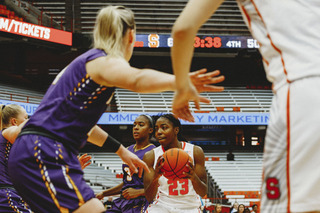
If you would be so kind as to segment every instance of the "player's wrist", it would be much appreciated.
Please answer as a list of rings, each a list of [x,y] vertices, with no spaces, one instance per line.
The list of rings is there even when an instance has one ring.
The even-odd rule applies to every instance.
[[[103,147],[109,147],[107,148],[112,150],[110,151],[117,152],[118,152],[120,147],[121,147],[121,143],[110,135],[108,135],[107,140],[106,138],[104,145],[103,143]]]

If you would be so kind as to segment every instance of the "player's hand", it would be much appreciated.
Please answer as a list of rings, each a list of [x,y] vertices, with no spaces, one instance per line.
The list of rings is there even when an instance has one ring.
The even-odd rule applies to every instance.
[[[138,173],[138,175],[141,179],[144,170],[149,173],[150,171],[148,167],[145,162],[144,162],[140,159],[134,154],[126,149],[122,144],[116,153],[123,161],[125,163],[129,166],[131,174],[132,173]]]
[[[164,164],[164,159],[162,155],[157,159],[157,161],[156,166],[154,172],[155,172],[155,176],[158,177],[162,175],[163,174],[162,170],[161,170]]]
[[[189,76],[192,83],[196,88],[199,93],[206,91],[209,92],[220,92],[224,90],[224,87],[222,86],[215,86],[210,84],[215,84],[223,82],[225,79],[225,77],[221,75],[219,70],[211,71],[212,72],[207,72],[207,69],[200,69],[200,70],[192,72],[189,73]]]
[[[104,197],[103,192],[99,192],[101,193],[96,194],[96,198],[99,198],[97,199],[102,200],[105,196]]]
[[[131,199],[138,197],[141,195],[141,192],[139,191],[143,190],[144,192],[144,189],[136,189],[132,188],[128,188],[122,191],[122,196],[126,199],[128,200]]]
[[[191,181],[195,179],[197,177],[195,172],[194,169],[194,164],[193,166],[192,162],[189,161],[186,166],[187,170],[187,172],[183,172],[183,174],[186,176],[182,179],[190,179]]]
[[[84,169],[91,164],[91,161],[90,161],[92,157],[89,155],[87,155],[87,153],[83,154],[82,156],[78,156],[78,159],[80,163],[82,170]]]
[[[194,118],[192,114],[191,113],[189,106],[189,101],[193,101],[197,109],[200,109],[200,102],[209,103],[210,103],[210,100],[199,95],[199,94],[194,86],[190,83],[189,86],[187,84],[183,89],[175,91],[172,108],[172,112],[176,117],[190,122],[194,122]]]
[[[196,109],[200,110],[200,102],[206,103],[210,103],[210,100],[204,97],[199,95],[199,92],[209,91],[214,92],[220,92],[224,90],[224,87],[220,86],[214,86],[209,84],[215,84],[224,81],[224,76],[219,76],[221,72],[217,70],[207,73],[206,74],[207,69],[203,69],[190,73],[189,76],[191,81],[189,85],[185,85],[183,88],[179,89],[175,92],[172,108],[173,114],[177,117],[187,121],[194,122],[194,118],[190,110],[189,101],[193,101],[195,105]]]

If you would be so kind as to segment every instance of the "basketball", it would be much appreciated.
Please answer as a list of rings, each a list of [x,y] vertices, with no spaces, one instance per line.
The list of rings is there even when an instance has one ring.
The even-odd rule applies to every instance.
[[[187,172],[188,170],[186,166],[188,162],[188,161],[192,162],[192,160],[188,153],[181,149],[175,148],[173,148],[168,150],[163,154],[164,160],[164,164],[161,170],[163,172],[163,176],[169,179],[176,179],[176,178],[180,179],[185,177],[185,175],[183,175],[183,172]]]

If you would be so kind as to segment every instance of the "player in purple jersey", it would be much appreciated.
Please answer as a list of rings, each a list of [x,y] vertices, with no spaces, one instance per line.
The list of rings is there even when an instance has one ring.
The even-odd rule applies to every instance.
[[[20,212],[27,213],[31,212],[29,207],[22,199],[18,194],[14,188],[8,173],[8,159],[10,150],[13,142],[11,142],[12,137],[15,137],[19,131],[15,131],[10,127],[16,127],[21,124],[22,124],[27,120],[28,116],[24,108],[18,105],[12,104],[8,105],[0,105],[0,167],[0,212],[10,213],[11,212]]]
[[[110,212],[121,213],[123,212],[128,213],[140,213],[145,211],[149,203],[144,196],[144,191],[143,178],[138,176],[137,174],[131,174],[128,165],[124,164],[122,165],[123,171],[123,183],[97,194],[97,198],[101,199],[106,196],[116,195],[120,194],[120,198],[114,200],[114,203],[111,208],[106,211]],[[137,155],[141,159],[143,159],[144,154],[149,151],[156,147],[149,142],[153,132],[153,122],[152,118],[148,115],[139,115],[135,120],[133,124],[133,136],[136,142],[136,143],[128,147],[128,150]]]
[[[131,10],[120,6],[109,6],[102,9],[98,14],[93,34],[94,40],[94,48],[81,55],[71,62],[65,69],[60,72],[47,91],[42,101],[34,114],[26,124],[12,147],[9,160],[9,172],[15,187],[21,196],[26,200],[33,210],[37,212],[66,212],[71,211],[77,213],[86,212],[99,213],[105,211],[104,206],[95,196],[93,191],[85,182],[77,156],[79,150],[88,141],[98,146],[107,146],[117,153],[125,163],[129,166],[133,173],[139,172],[140,178],[144,169],[149,170],[145,163],[134,154],[126,149],[117,141],[96,125],[97,122],[106,109],[106,103],[110,103],[115,87],[125,88],[137,92],[153,93],[170,90],[175,90],[175,76],[150,69],[139,69],[131,67],[128,62],[131,58],[135,41],[135,27],[134,16]],[[216,77],[220,72],[204,73],[205,69],[191,74],[192,81],[199,91],[215,91],[216,87],[207,85],[223,81],[224,77]]]

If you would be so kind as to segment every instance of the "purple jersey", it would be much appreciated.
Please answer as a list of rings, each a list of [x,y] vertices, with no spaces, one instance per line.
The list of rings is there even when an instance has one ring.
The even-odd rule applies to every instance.
[[[87,134],[90,130],[97,122],[106,109],[106,103],[112,96],[115,88],[109,88],[98,84],[93,81],[86,71],[86,63],[99,57],[107,56],[103,50],[97,49],[91,49],[78,57],[69,64],[56,78],[47,91],[37,110],[27,123],[24,128],[33,128],[42,129],[62,139],[62,142],[77,153],[80,148],[83,147],[87,139]]]
[[[12,144],[2,136],[2,131],[0,131],[0,186],[1,184],[8,185],[13,185],[8,174],[8,158],[9,154]]]
[[[127,188],[143,189],[144,188],[143,181],[143,177],[139,178],[138,174],[136,173],[135,172],[132,176],[130,173],[129,166],[125,164],[123,164],[122,167],[124,176],[123,177],[123,181],[124,185],[123,186],[122,191]],[[135,154],[142,160],[145,153],[151,150],[156,147],[152,144],[150,144],[142,149],[136,150],[134,149],[135,145],[132,145],[128,147],[128,150]]]

